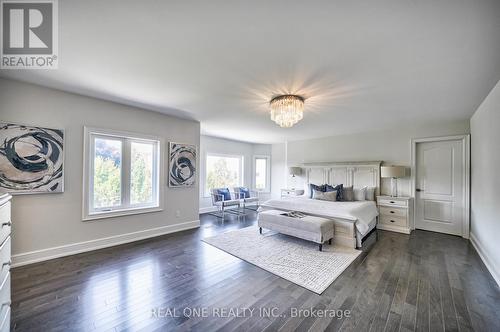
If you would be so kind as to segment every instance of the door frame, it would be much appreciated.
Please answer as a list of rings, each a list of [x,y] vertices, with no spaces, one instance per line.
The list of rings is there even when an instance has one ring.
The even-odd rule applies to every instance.
[[[464,185],[463,192],[463,202],[464,210],[462,219],[463,223],[462,228],[463,232],[462,237],[468,239],[470,234],[470,134],[464,134],[462,135],[445,136],[439,137],[417,138],[411,139],[411,196],[414,197],[413,202],[413,212],[412,225],[409,226],[412,230],[416,229],[416,207],[417,201],[415,192],[416,186],[416,149],[418,143],[435,142],[441,141],[460,140],[462,141],[463,153],[463,160],[462,158],[464,173],[463,181]]]

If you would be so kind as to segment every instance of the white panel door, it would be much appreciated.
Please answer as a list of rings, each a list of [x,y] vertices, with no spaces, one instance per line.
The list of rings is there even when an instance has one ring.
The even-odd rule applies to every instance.
[[[416,152],[416,190],[415,195],[416,201],[415,224],[416,228],[461,236],[465,233],[463,229],[465,202],[464,196],[465,192],[465,165],[463,140],[449,140],[417,143]]]

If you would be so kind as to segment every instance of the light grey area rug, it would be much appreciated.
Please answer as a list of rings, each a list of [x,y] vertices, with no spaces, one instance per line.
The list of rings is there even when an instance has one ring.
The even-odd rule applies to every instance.
[[[318,249],[318,245],[311,242],[265,230],[261,236],[257,227],[252,226],[245,228],[231,231],[203,239],[203,241],[239,258],[314,292],[320,294],[357,258],[362,251],[344,247],[324,244],[322,253]]]

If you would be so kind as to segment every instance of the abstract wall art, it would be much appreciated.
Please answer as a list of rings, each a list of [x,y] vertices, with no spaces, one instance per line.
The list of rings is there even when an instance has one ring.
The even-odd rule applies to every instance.
[[[29,126],[0,122],[0,191],[16,194],[37,193],[59,193],[64,191],[63,185],[64,177],[63,171],[64,151],[64,132],[61,130]]]
[[[169,157],[169,187],[185,187],[194,186],[196,182],[196,157],[197,151],[195,145],[170,142]]]

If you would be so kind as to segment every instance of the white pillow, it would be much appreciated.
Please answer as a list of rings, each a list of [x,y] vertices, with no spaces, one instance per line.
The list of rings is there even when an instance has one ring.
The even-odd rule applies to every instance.
[[[375,201],[375,187],[366,187],[366,194],[365,199],[369,201]]]
[[[336,201],[337,191],[323,192],[317,190],[313,190],[313,197],[311,198],[318,200],[332,201]]]
[[[355,188],[354,191],[354,200],[357,201],[364,201],[366,197],[367,187],[362,187],[364,188]]]

